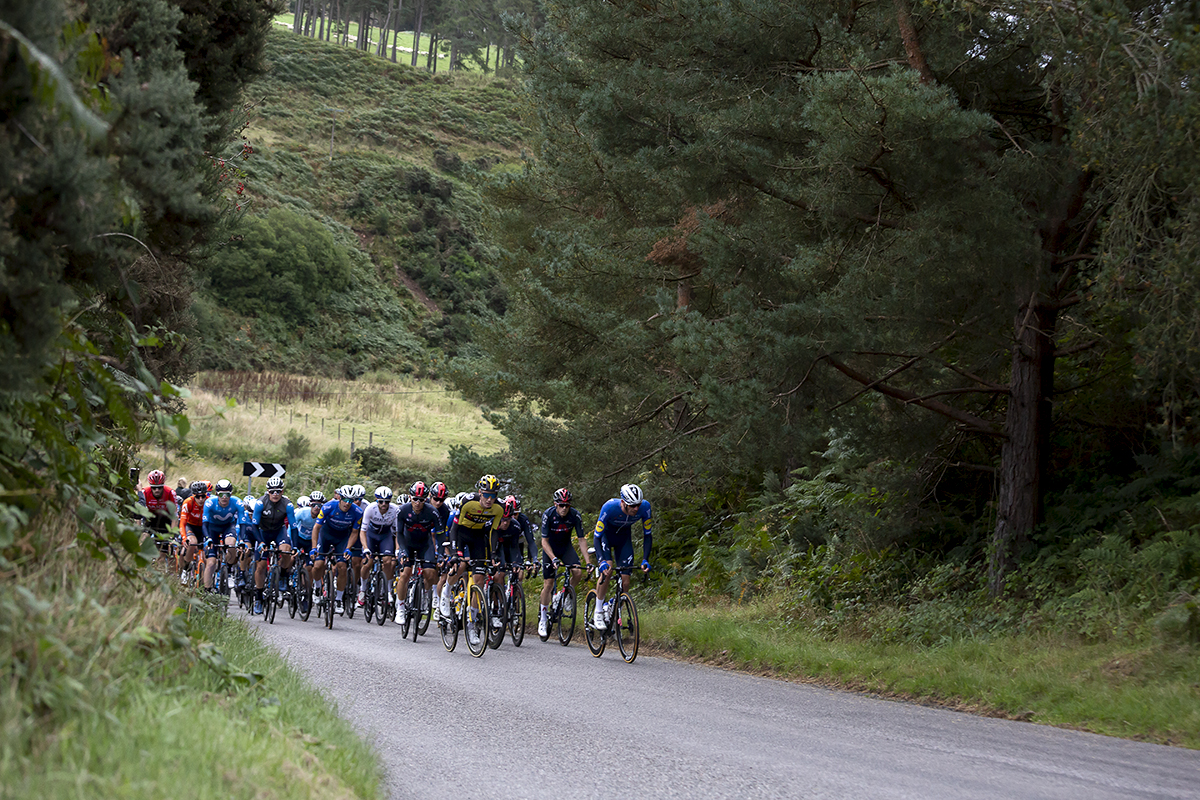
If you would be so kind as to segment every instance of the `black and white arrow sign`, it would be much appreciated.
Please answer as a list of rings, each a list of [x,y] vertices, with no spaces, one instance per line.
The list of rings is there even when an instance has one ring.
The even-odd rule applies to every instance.
[[[272,463],[252,462],[243,462],[243,475],[250,478],[259,477],[283,477],[287,471],[284,464]]]

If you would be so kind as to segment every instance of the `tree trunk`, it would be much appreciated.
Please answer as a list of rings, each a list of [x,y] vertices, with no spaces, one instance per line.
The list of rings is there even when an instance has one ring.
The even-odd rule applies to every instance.
[[[436,73],[436,54],[439,38],[436,31],[430,34],[430,44],[427,52],[426,67],[427,72],[432,72]]]
[[[376,53],[379,57],[386,58],[387,54],[388,29],[391,23],[394,4],[394,0],[389,0],[386,18],[380,27],[380,39],[376,49]]]
[[[302,35],[303,30],[304,10],[304,0],[296,0],[292,30],[295,35]]]
[[[448,71],[453,71],[458,57],[459,45],[459,39],[456,35],[456,39],[452,40],[451,46],[450,59],[448,66]]]
[[[413,45],[411,59],[411,67],[416,68],[418,64],[420,38],[422,33],[423,15],[425,4],[425,0],[417,0],[417,4],[415,10]]]
[[[398,39],[400,24],[402,7],[402,3],[397,7],[392,39],[391,62],[397,63],[398,45]]]
[[[317,39],[322,41],[326,39],[325,29],[326,29],[325,23],[327,15],[327,3],[318,10],[318,28]]]
[[[1021,309],[1015,321],[1015,341],[1013,345],[1009,403],[1005,425],[1006,438],[1002,446],[996,527],[993,532],[989,562],[989,592],[994,597],[1002,596],[1007,577],[1015,567],[1034,527],[1042,521],[1043,478],[1048,452],[1052,408],[1053,378],[1055,360],[1054,335],[1057,311],[1037,304],[1036,299],[1030,299],[1030,305]]]

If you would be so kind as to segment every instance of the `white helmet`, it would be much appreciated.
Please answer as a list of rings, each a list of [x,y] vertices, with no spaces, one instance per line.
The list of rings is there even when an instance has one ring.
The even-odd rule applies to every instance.
[[[621,487],[620,494],[621,499],[628,505],[633,506],[639,506],[643,500],[642,490],[636,484],[627,484]]]
[[[315,490],[309,495],[310,503],[320,506],[325,503],[326,499],[323,493],[319,490]]]
[[[352,487],[352,499],[356,501],[366,497],[366,487],[360,484],[357,484]]]
[[[389,486],[378,486],[374,493],[374,497],[376,501],[389,501],[393,498],[393,493]]]
[[[253,510],[256,505],[256,499],[254,495],[248,494],[243,498],[243,503],[246,508]]]
[[[296,505],[301,508],[306,508],[310,506],[311,502],[310,497],[306,495],[303,495],[298,498]]]
[[[284,482],[282,478],[276,476],[268,479],[266,486],[268,490],[278,489],[281,490],[284,488]]]

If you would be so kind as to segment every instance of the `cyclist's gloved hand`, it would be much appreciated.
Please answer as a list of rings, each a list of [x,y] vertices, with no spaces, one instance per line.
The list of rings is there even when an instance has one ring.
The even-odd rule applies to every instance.
[[[561,567],[563,562],[558,558],[557,557],[553,559],[553,565],[556,569]]]
[[[602,576],[607,574],[611,569],[611,564],[606,560],[601,560],[599,566],[599,574]]]
[[[346,559],[350,559],[351,557],[351,550],[348,548],[344,550],[343,554],[343,558]]]
[[[651,568],[649,561],[644,559],[641,564],[641,567],[644,572],[649,572]]]

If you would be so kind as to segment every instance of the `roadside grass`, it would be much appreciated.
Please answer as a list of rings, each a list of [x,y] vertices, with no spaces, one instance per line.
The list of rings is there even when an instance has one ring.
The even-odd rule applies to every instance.
[[[250,632],[244,623],[225,617],[185,596],[155,571],[147,571],[151,586],[119,576],[111,561],[86,560],[73,545],[74,533],[68,517],[38,531],[46,549],[25,565],[20,582],[0,582],[0,675],[0,796],[54,798],[98,797],[159,798],[177,795],[185,785],[188,798],[380,798],[382,770],[378,755],[338,716],[336,707]]]
[[[1196,648],[1143,640],[1084,641],[1051,635],[1010,634],[982,640],[967,639],[931,646],[885,645],[848,637],[829,640],[780,615],[778,604],[765,599],[741,605],[713,604],[683,608],[639,607],[643,644],[663,653],[748,672],[946,707],[973,713],[1023,720],[1139,740],[1200,749],[1200,652]]]

